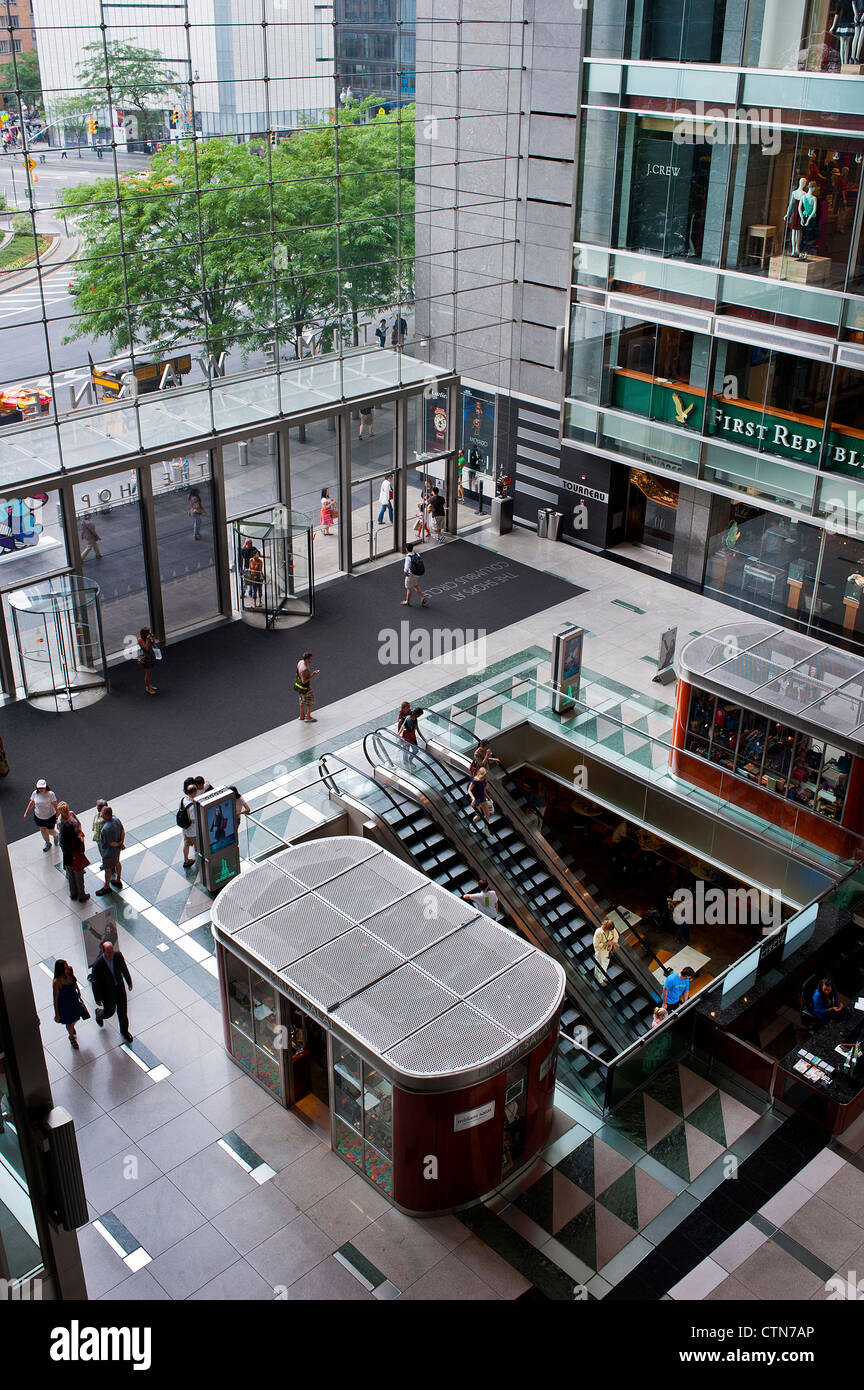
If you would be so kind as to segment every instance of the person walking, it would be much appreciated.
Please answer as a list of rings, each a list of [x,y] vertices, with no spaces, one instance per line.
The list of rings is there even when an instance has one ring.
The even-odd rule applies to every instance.
[[[96,896],[104,896],[123,887],[120,875],[120,859],[125,843],[125,830],[120,820],[114,816],[113,809],[107,805],[103,807],[103,822],[100,834],[100,848],[105,879],[104,887],[96,890]]]
[[[91,838],[98,851],[103,818],[103,809],[108,804],[105,799],[99,798],[96,804],[96,812],[92,823],[91,832]]]
[[[241,599],[246,596],[249,589],[248,571],[252,559],[256,557],[261,558],[261,553],[251,538],[246,538],[238,553],[238,561],[241,578]]]
[[[183,783],[183,794],[176,818],[178,826],[183,830],[183,865],[184,871],[194,867],[197,854],[197,843],[196,820],[194,805],[199,790],[195,779],[190,777]]]
[[[489,826],[490,816],[492,807],[488,787],[488,775],[486,767],[479,767],[469,782],[467,792],[470,804],[474,813],[471,820],[471,824],[479,826],[484,823]]]
[[[691,983],[695,976],[695,971],[688,966],[679,971],[674,971],[667,976],[664,982],[662,1003],[670,1012],[678,1009],[682,1003],[688,1002]]]
[[[321,493],[320,516],[320,522],[323,535],[328,536],[332,534],[331,528],[334,520],[338,514],[335,506],[329,494],[329,488],[324,487]]]
[[[88,511],[82,519],[79,530],[81,545],[81,560],[86,559],[93,550],[97,559],[101,559],[102,555],[99,547],[100,537],[92,520],[92,514]]]
[[[457,463],[457,500],[465,502],[464,485],[464,474],[466,466],[466,460],[464,450],[460,449],[458,454]]]
[[[144,669],[145,691],[150,695],[157,693],[157,688],[152,685],[153,670],[156,659],[156,641],[149,627],[141,627],[137,642],[138,651],[137,656],[138,664]]]
[[[406,555],[403,568],[406,597],[402,602],[402,606],[410,606],[412,594],[416,591],[420,595],[421,601],[421,606],[427,606],[427,600],[419,582],[419,578],[425,571],[425,565],[420,556],[415,552],[413,543],[408,542],[406,546]]]
[[[364,437],[364,428],[368,427],[369,437],[374,437],[374,406],[360,407],[360,422],[358,439],[362,440]]]
[[[401,736],[402,727],[404,720],[411,712],[412,707],[410,701],[403,701],[397,713],[397,734]]]
[[[58,811],[58,805],[55,795],[45,779],[39,779],[29,801],[24,814],[25,819],[33,810],[33,818],[40,830],[44,841],[43,853],[50,851],[52,837],[55,845],[59,844],[59,837],[55,829]]]
[[[416,756],[417,744],[417,735],[419,731],[419,718],[423,713],[422,708],[413,708],[403,717],[399,732],[399,736],[407,747],[403,747],[403,765],[409,771]]]
[[[91,986],[96,1003],[95,1018],[98,1027],[103,1027],[105,1018],[112,1017],[116,1012],[122,1036],[128,1044],[134,1040],[129,1030],[126,985],[131,992],[133,983],[124,957],[108,936],[102,940],[102,950],[90,973]]]
[[[414,525],[414,533],[418,540],[422,539],[424,535],[428,538],[430,533],[427,517],[427,502],[424,495],[418,502]]]
[[[53,981],[54,1015],[55,1022],[62,1023],[66,1028],[71,1047],[75,1050],[79,1050],[76,1028],[77,1021],[89,1016],[82,1001],[77,980],[71,965],[63,959],[56,959]]]
[[[66,801],[58,803],[59,823],[59,840],[62,857],[62,865],[66,874],[72,901],[86,902],[91,896],[85,891],[84,872],[89,863],[86,855],[84,834],[78,818],[71,812]]]
[[[230,786],[229,788],[234,798],[235,820],[239,828],[241,815],[251,815],[251,808],[246,801],[236,786]]]
[[[385,510],[388,514],[388,519],[391,525],[394,519],[393,505],[392,501],[394,492],[391,474],[387,474],[381,483],[379,491],[379,505],[378,524],[383,525]]]
[[[201,539],[201,520],[205,513],[203,503],[199,491],[194,488],[190,490],[187,509],[188,514],[193,518],[193,538],[196,542]]]
[[[387,322],[386,318],[382,318],[379,323],[375,331],[375,335],[378,341],[380,348],[385,348],[387,340]]]
[[[482,878],[478,881],[477,891],[463,894],[463,899],[475,903],[481,911],[494,920],[499,920],[499,902],[497,893],[489,887],[488,879]]]
[[[611,918],[606,917],[593,933],[593,948],[596,964],[594,973],[598,984],[605,985],[608,981],[608,970],[611,956],[619,947],[619,935]]]
[[[245,573],[248,583],[249,593],[254,609],[263,609],[263,588],[264,570],[262,557],[257,554],[250,558],[248,567]]]
[[[315,702],[315,697],[311,684],[314,677],[318,675],[320,671],[311,667],[311,651],[303,654],[297,666],[297,674],[294,687],[299,697],[299,717],[301,722],[318,722],[311,712]]]
[[[476,774],[477,770],[482,767],[486,769],[488,775],[491,771],[492,764],[500,765],[500,760],[492,756],[490,740],[485,738],[480,740],[473,752],[469,772],[472,779]]]
[[[436,543],[441,543],[444,539],[443,532],[446,509],[445,499],[441,495],[439,488],[433,487],[427,506],[427,510],[432,534]]]

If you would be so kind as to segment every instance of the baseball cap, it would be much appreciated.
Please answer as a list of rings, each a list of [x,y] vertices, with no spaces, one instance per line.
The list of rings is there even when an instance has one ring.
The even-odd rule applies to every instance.
[[[36,784],[36,790],[48,790],[48,784],[45,779],[39,779]]]

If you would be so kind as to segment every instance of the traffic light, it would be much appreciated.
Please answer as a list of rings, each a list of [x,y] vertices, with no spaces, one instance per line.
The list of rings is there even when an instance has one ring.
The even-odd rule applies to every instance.
[[[88,121],[88,132],[92,135],[96,133],[97,127],[97,123],[94,117],[90,117]]]
[[[175,127],[180,124],[180,113],[178,109],[174,108],[171,113],[170,124]]]
[[[276,143],[276,132],[271,130],[269,133],[269,139],[272,146]]]

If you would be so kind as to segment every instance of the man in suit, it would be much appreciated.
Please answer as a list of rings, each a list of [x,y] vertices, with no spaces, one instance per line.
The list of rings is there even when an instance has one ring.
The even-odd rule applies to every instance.
[[[106,1017],[111,1017],[116,1011],[123,1039],[129,1044],[133,1041],[128,1022],[126,984],[131,991],[133,984],[124,957],[107,936],[102,942],[102,951],[92,968],[90,977],[94,996],[97,1006],[95,1013],[96,1024],[101,1028]]]

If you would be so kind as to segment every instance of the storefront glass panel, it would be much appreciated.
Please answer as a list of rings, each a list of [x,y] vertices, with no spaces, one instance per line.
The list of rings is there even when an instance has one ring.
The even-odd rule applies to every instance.
[[[163,608],[167,635],[219,615],[213,518],[213,496],[209,451],[177,455],[151,467]]]
[[[141,627],[151,625],[137,479],[137,471],[122,472],[74,486],[76,522],[82,539],[82,573],[100,585],[100,605],[106,656],[133,649]]]
[[[864,34],[858,23],[858,11],[851,0],[843,0],[839,7],[802,0],[751,0],[744,61],[751,67],[832,72],[841,72],[841,64],[860,61],[860,40]]]
[[[784,619],[807,613],[818,566],[821,533],[817,527],[754,508],[745,504],[716,498],[712,515],[705,574],[705,591],[717,590],[745,606],[768,611]]]
[[[773,126],[756,141],[736,145],[724,261],[729,269],[744,269],[777,280],[787,280],[801,285],[840,289],[844,284],[860,183],[860,160],[864,142],[847,137],[828,137],[821,133],[788,131]]]
[[[228,519],[249,514],[278,502],[278,436],[272,433],[254,437],[239,443],[226,444],[223,448],[223,466],[226,514]]]
[[[717,341],[713,398],[707,424],[708,432],[750,450],[769,453],[798,464],[816,465],[820,456],[831,375],[831,365],[749,344]]]

